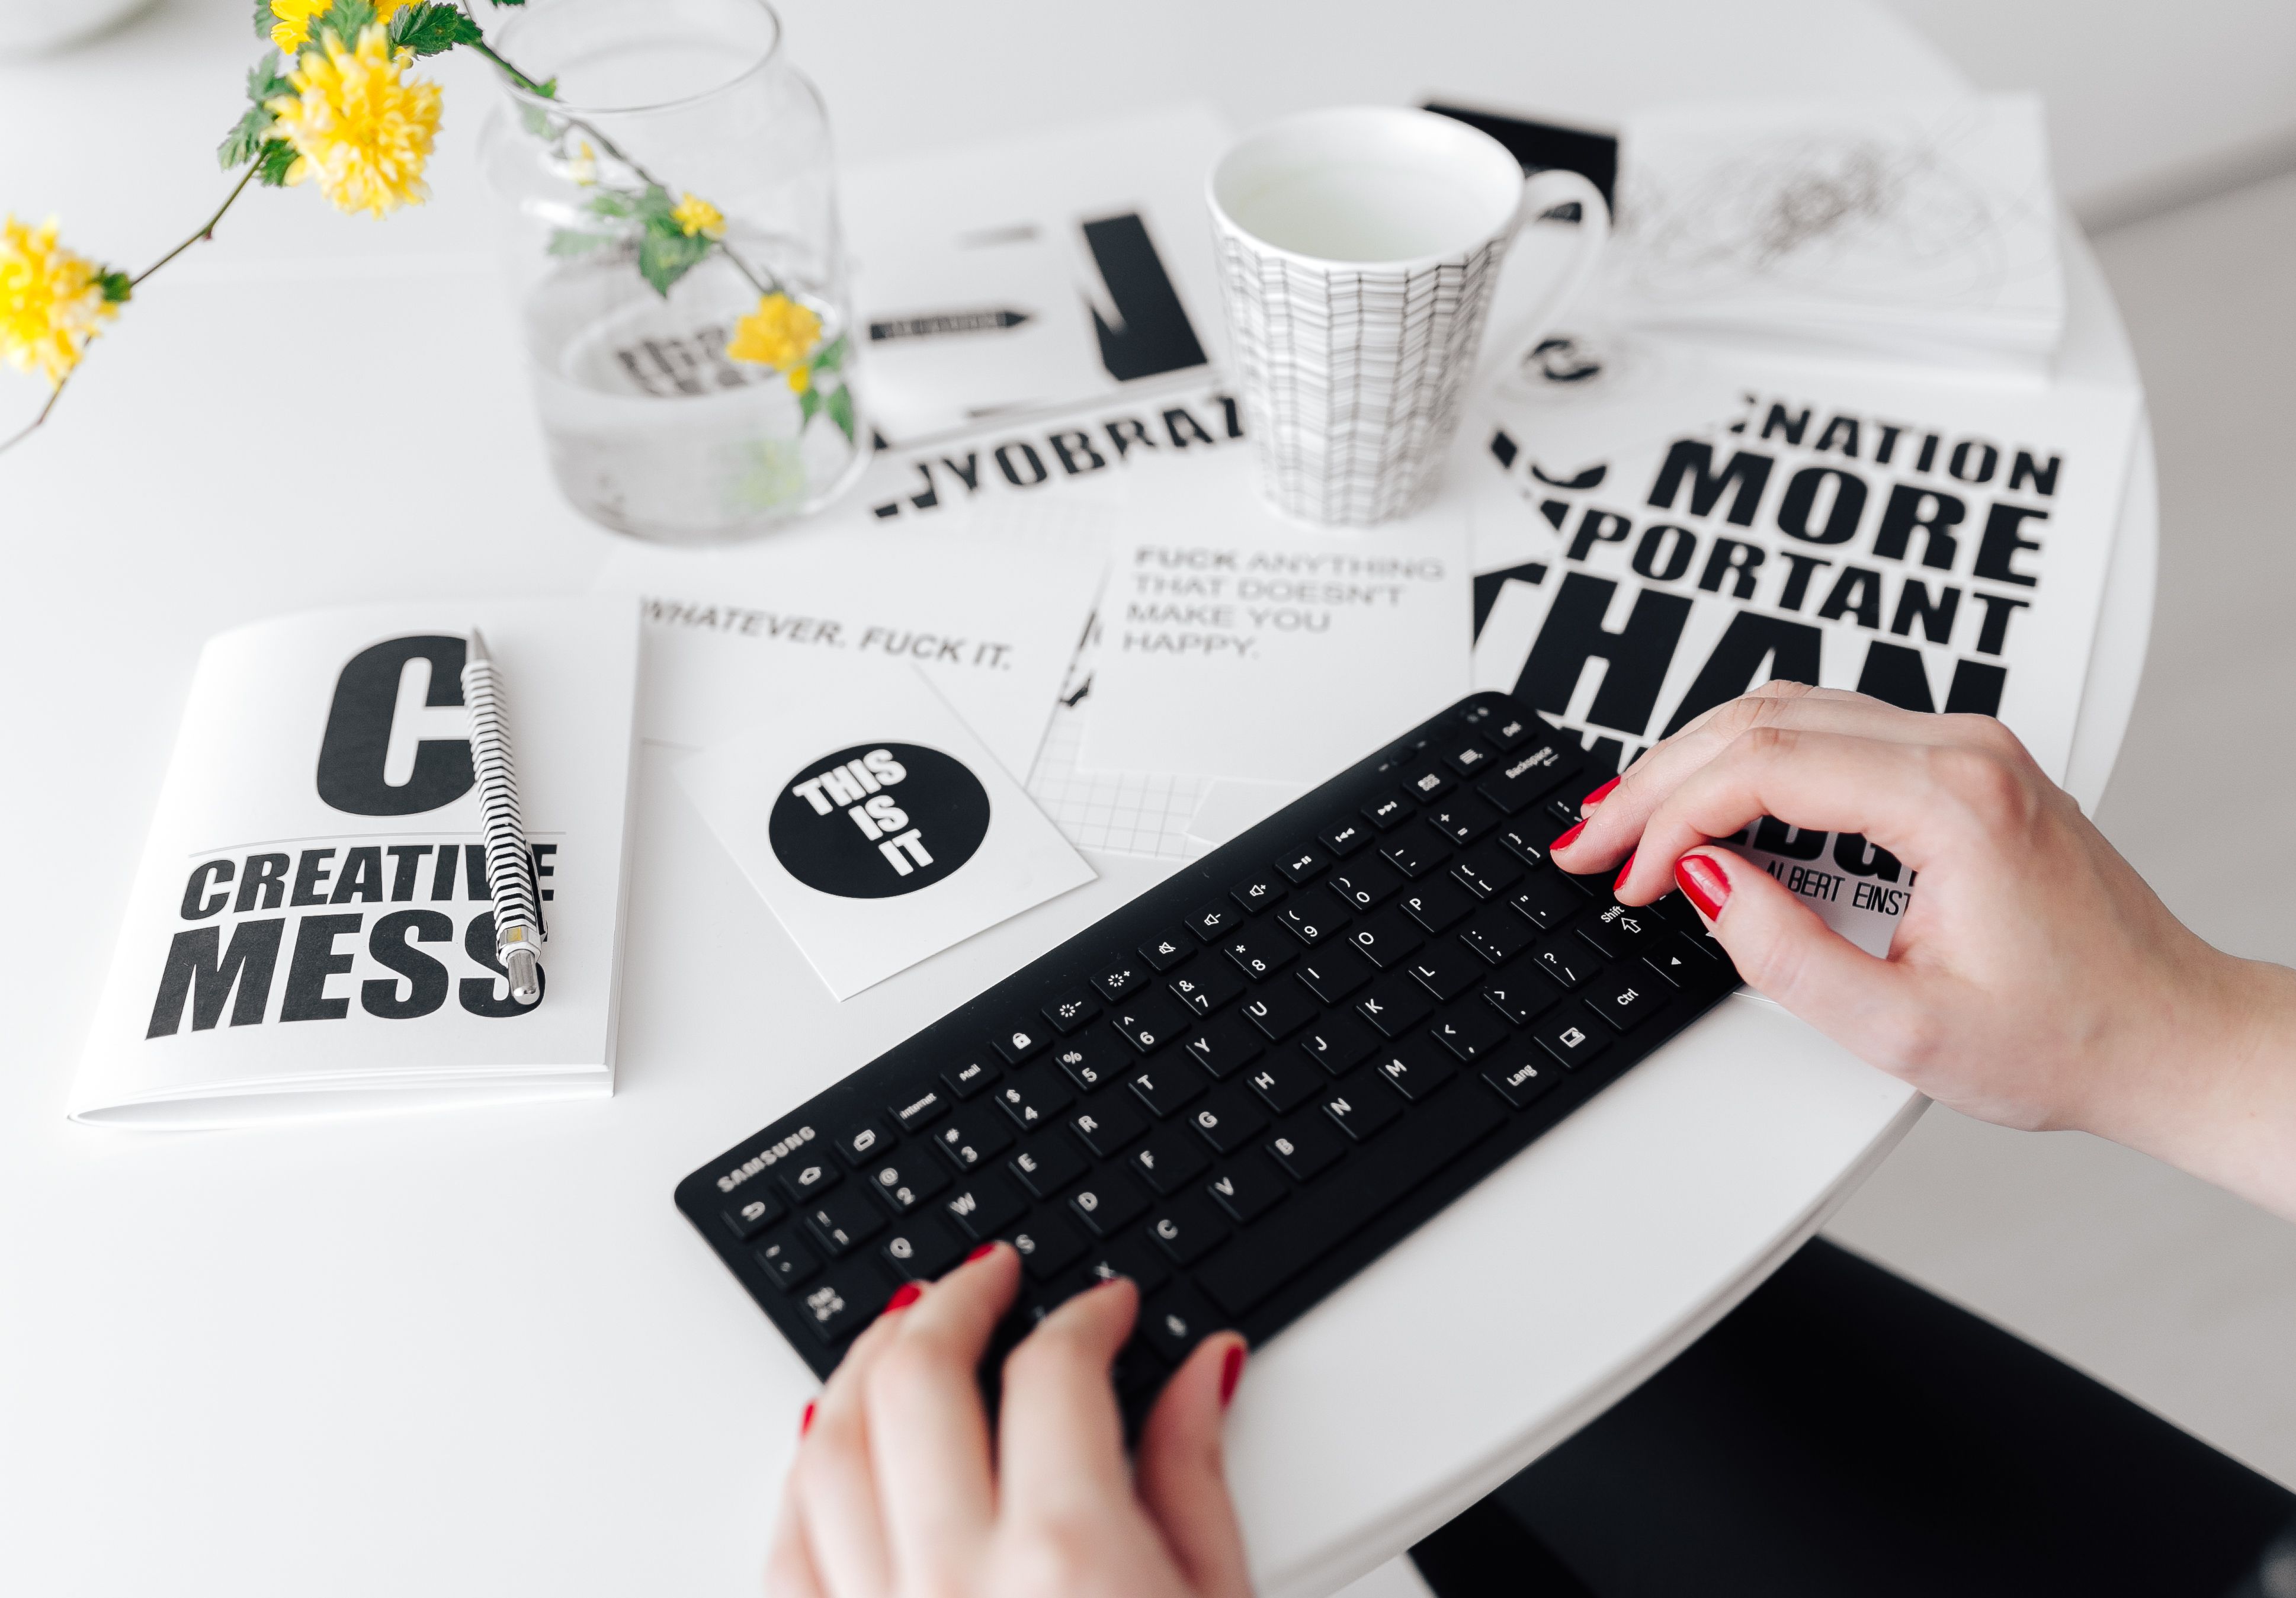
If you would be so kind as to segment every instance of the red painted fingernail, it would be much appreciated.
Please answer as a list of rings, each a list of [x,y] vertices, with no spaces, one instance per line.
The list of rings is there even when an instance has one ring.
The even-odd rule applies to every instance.
[[[1726,873],[1709,856],[1688,854],[1677,862],[1674,875],[1678,888],[1710,921],[1719,918],[1732,889]]]
[[[1242,1344],[1239,1343],[1230,1347],[1224,1357],[1220,1380],[1220,1401],[1224,1410],[1230,1405],[1245,1362],[1246,1349]]]
[[[1582,813],[1595,807],[1617,788],[1622,779],[1614,776],[1587,795],[1581,801],[1579,807]]]
[[[1586,823],[1582,821],[1573,824],[1555,839],[1550,847],[1550,850],[1557,850],[1570,847],[1578,839],[1584,829]]]
[[[1633,869],[1636,855],[1630,853],[1614,881],[1612,892],[1614,896],[1620,891]]]
[[[800,1438],[802,1438],[808,1433],[816,1417],[816,1401],[808,1401],[805,1406],[800,1421]]]
[[[887,1303],[882,1314],[890,1315],[906,1309],[922,1296],[923,1289],[919,1282],[908,1282],[900,1286]]]
[[[988,1242],[979,1245],[966,1256],[965,1263],[971,1263],[987,1257],[995,1251],[995,1242]]]

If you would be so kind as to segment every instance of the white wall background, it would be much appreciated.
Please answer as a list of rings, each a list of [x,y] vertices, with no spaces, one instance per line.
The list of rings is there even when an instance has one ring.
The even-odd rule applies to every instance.
[[[1932,41],[1982,88],[2037,90],[2046,101],[2059,183],[2076,211],[2095,227],[2296,167],[2296,4],[2290,0],[1886,0],[1890,6]]]

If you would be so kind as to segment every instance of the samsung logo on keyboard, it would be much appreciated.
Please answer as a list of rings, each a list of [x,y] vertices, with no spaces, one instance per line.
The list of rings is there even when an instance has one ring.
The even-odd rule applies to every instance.
[[[937,750],[905,743],[855,746],[814,760],[789,782],[775,803],[768,822],[768,840],[778,862],[798,881],[816,890],[849,898],[883,898],[915,891],[950,876],[973,856],[986,838],[991,807],[983,784],[962,762]]]
[[[731,1192],[751,1176],[770,1167],[815,1139],[817,1134],[810,1125],[800,1127],[732,1171],[717,1178],[717,1184],[722,1192]]]

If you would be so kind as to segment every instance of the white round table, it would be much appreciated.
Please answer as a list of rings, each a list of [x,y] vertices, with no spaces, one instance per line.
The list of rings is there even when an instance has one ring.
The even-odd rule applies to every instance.
[[[1102,880],[839,1007],[830,1001],[654,762],[641,780],[617,1094],[611,1101],[198,1135],[105,1133],[66,1124],[61,1112],[200,641],[245,619],[373,596],[580,590],[609,546],[551,488],[496,276],[471,137],[492,89],[472,62],[448,61],[449,125],[428,209],[381,225],[332,216],[310,194],[263,195],[143,299],[89,365],[50,432],[0,463],[0,717],[11,907],[0,940],[0,1589],[44,1594],[727,1595],[754,1591],[772,1502],[811,1380],[669,1206],[671,1184],[697,1163],[1151,882],[1148,862],[1105,860]],[[1819,1225],[1918,1116],[1922,1101],[1755,998],[1737,996],[1256,1356],[1230,1422],[1231,1467],[1259,1578],[1270,1594],[1324,1593],[1392,1556],[1593,1417],[1724,1313]],[[789,48],[823,86],[849,160],[1199,97],[1240,125],[1314,102],[1446,99],[1603,124],[1640,104],[1709,94],[1931,93],[1964,87],[1944,61],[1876,6],[1835,3],[1383,5],[840,5],[791,4]],[[147,260],[213,201],[211,157],[254,47],[238,0],[179,0],[134,28],[52,62],[0,65],[0,205],[66,212],[73,237],[118,260]],[[2092,805],[2112,766],[2143,663],[2157,534],[2148,433],[2136,451],[2070,783]],[[2091,258],[2068,236],[2074,301],[2065,368],[2134,381],[2132,359]],[[731,1001],[755,1011],[754,1045],[728,1049],[711,1018]],[[37,397],[8,379],[0,408]]]

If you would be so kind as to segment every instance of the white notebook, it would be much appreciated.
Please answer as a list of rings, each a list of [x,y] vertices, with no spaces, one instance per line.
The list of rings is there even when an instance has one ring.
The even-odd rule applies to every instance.
[[[373,1110],[611,1094],[613,1074],[638,646],[638,611],[627,598],[568,601],[409,602],[292,615],[219,635],[203,650],[69,1110],[81,1121],[156,1127],[207,1127]],[[545,996],[531,1008],[515,1004],[493,955],[491,910],[459,676],[467,630],[481,627],[503,682],[523,808],[545,899]]]

